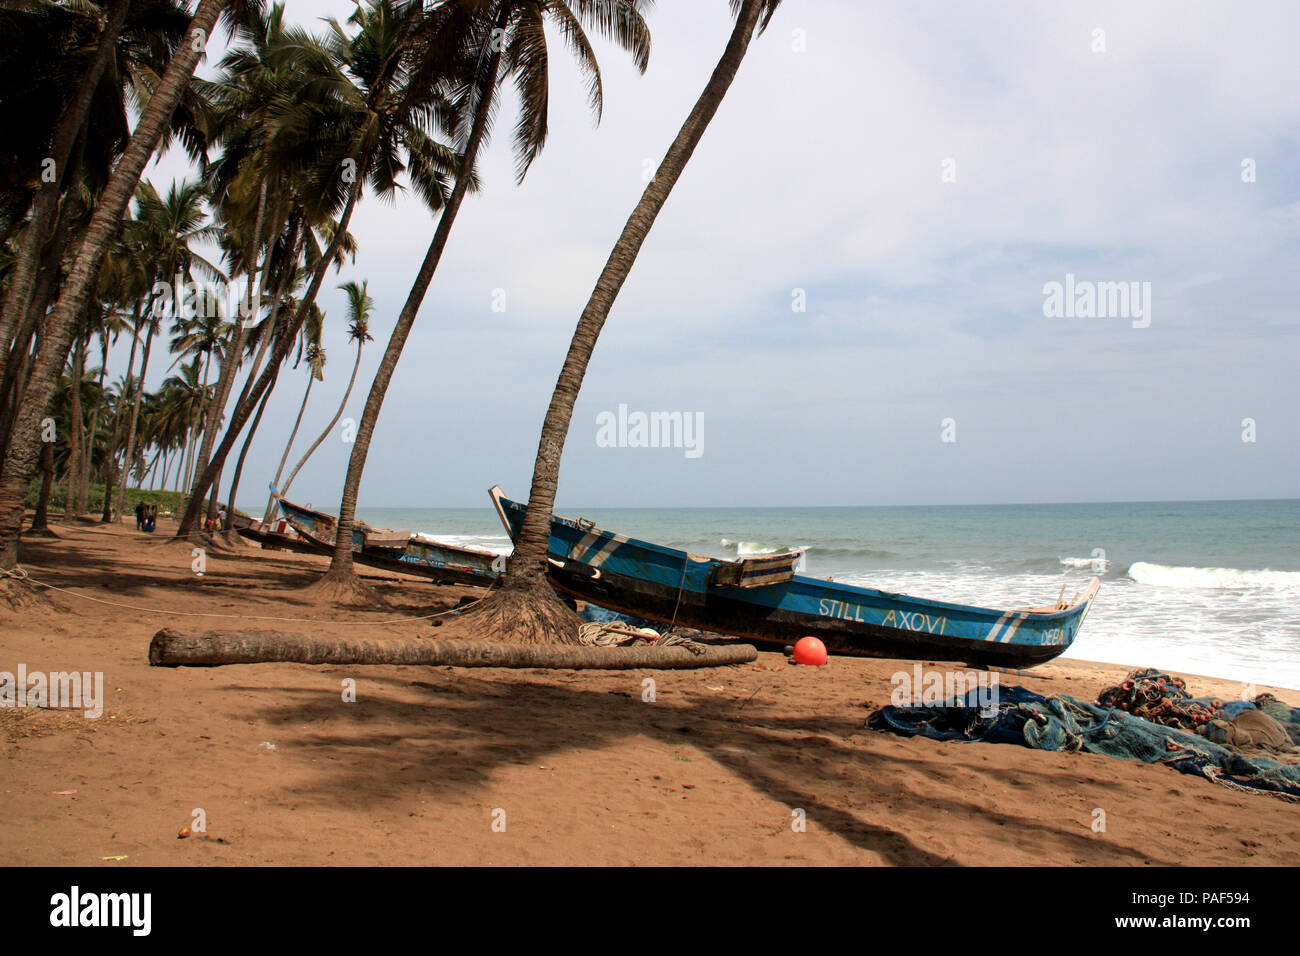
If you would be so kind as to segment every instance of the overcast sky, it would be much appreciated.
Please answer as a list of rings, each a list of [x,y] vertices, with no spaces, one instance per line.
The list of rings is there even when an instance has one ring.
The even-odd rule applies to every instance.
[[[1300,496],[1300,177],[1299,6],[1287,3],[874,3],[786,0],[766,33],[755,40],[724,103],[651,233],[602,335],[572,422],[561,479],[560,507],[1000,503]],[[483,506],[490,484],[526,496],[541,420],[578,315],[626,217],[713,68],[730,32],[725,0],[661,0],[648,16],[654,39],[649,71],[640,77],[624,54],[599,43],[605,86],[605,120],[595,129],[578,79],[559,43],[553,44],[550,140],[522,186],[513,185],[510,96],[481,169],[486,188],[463,207],[386,399],[361,492],[361,507]],[[353,361],[339,281],[368,278],[376,304],[371,343],[346,415],[358,418],[375,367],[435,225],[414,198],[387,205],[369,196],[354,216],[358,261],[326,285],[328,367],[309,404],[294,461],[334,413]],[[702,450],[599,447],[597,417],[624,404],[630,412],[675,411],[703,418]],[[1150,283],[1146,318],[1045,316],[1045,285],[1092,282]],[[247,467],[240,504],[254,505],[275,470],[306,382],[305,368],[284,373]],[[324,442],[291,495],[335,509],[350,448],[337,438]],[[291,19],[349,14],[351,2],[288,0]],[[183,167],[172,154],[145,173],[161,187]]]

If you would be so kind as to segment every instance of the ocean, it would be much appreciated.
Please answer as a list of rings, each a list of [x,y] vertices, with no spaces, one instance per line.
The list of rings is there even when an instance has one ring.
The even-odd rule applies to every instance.
[[[1067,657],[1178,670],[1300,689],[1300,500],[1266,501],[1020,505],[997,506],[632,509],[558,509],[568,517],[586,516],[599,527],[697,553],[729,558],[807,547],[806,574],[923,597],[994,607],[1042,605],[1084,589],[1093,573],[1102,578],[1102,589]],[[423,532],[448,542],[508,554],[510,543],[490,506],[479,509],[360,509],[360,517],[377,526]]]

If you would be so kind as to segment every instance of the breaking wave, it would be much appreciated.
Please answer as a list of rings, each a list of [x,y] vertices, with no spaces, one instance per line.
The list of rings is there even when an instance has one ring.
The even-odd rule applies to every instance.
[[[1128,568],[1128,577],[1141,584],[1174,588],[1199,589],[1300,588],[1300,571],[1245,570],[1230,568],[1210,568],[1169,566],[1137,561]]]
[[[1090,569],[1096,566],[1101,572],[1107,570],[1110,562],[1106,559],[1096,558],[1063,557],[1058,560],[1061,566],[1078,569]]]
[[[723,538],[720,545],[725,548],[736,548],[737,556],[743,558],[777,553],[779,549],[769,546],[763,542],[739,541]]]

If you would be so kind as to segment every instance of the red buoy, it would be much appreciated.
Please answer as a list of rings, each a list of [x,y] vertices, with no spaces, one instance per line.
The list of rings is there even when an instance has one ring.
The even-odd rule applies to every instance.
[[[828,653],[822,641],[816,637],[806,636],[795,643],[792,656],[797,664],[816,666],[826,665],[828,658]]]

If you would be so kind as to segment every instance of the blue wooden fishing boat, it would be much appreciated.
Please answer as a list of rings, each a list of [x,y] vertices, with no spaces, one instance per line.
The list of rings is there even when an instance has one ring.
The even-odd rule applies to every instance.
[[[561,592],[605,608],[668,624],[676,624],[772,644],[790,644],[806,634],[820,638],[831,654],[916,660],[956,661],[978,666],[1028,667],[1058,657],[1074,640],[1100,586],[1096,577],[1082,593],[1066,601],[1063,590],[1055,605],[1000,610],[936,601],[800,575],[801,551],[733,561],[696,555],[601,530],[588,521],[554,516],[549,530],[550,580]],[[512,541],[518,537],[527,506],[506,498],[497,486],[489,493]]]
[[[504,572],[504,560],[499,556],[488,552],[448,545],[409,531],[395,531],[373,528],[364,522],[356,521],[352,531],[353,559],[364,565],[426,577],[436,582],[487,586]],[[277,494],[272,496],[291,527],[320,553],[333,553],[338,520],[334,516],[296,504]]]

